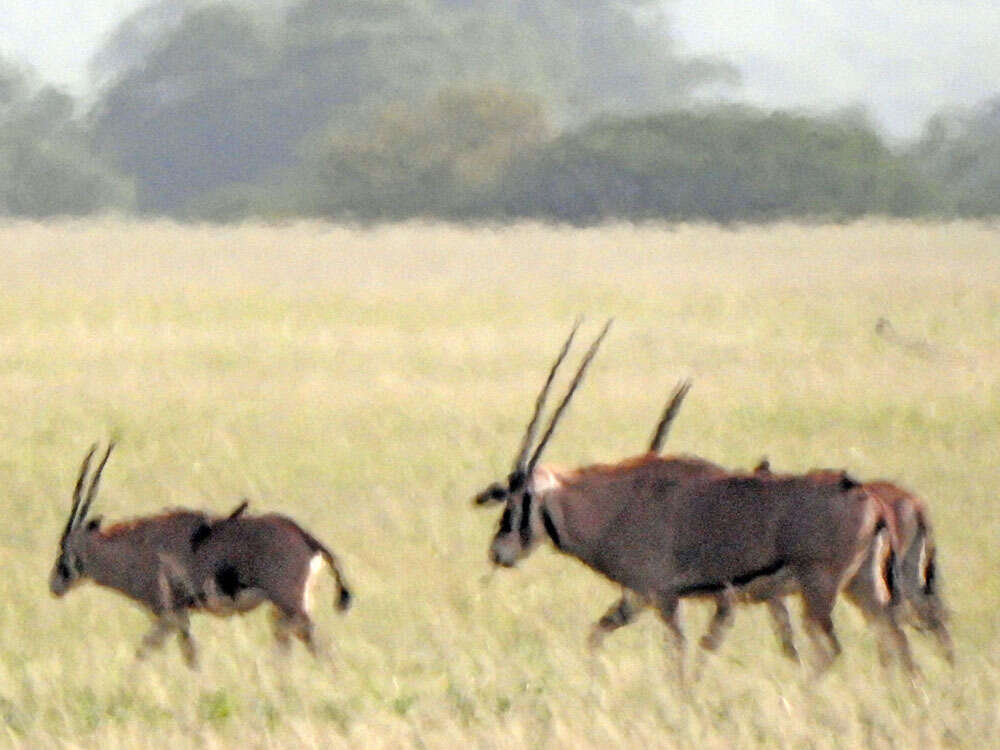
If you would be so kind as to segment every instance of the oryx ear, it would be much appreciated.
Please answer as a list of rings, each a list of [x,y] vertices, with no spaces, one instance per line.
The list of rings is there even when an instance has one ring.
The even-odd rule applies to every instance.
[[[507,488],[500,484],[495,482],[474,497],[474,505],[480,505],[495,504],[503,502],[509,495]]]
[[[840,486],[843,491],[847,491],[859,486],[861,486],[861,484],[852,478],[846,470],[841,472]]]

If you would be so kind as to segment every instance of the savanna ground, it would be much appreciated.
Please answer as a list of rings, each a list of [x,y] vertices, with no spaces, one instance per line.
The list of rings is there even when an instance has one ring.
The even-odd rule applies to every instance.
[[[728,229],[706,227],[480,228],[410,225],[364,230],[314,224],[204,228],[112,221],[0,226],[0,563],[0,744],[30,748],[431,747],[980,748],[1000,733],[1000,524],[996,472],[1000,418],[1000,229],[986,225],[877,223]],[[609,638],[597,656],[584,646],[588,626],[616,596],[616,588],[575,561],[547,549],[487,580],[486,550],[500,511],[472,509],[470,495],[507,471],[547,367],[576,315],[588,313],[587,337],[607,315],[618,320],[545,456],[558,464],[608,461],[640,451],[674,382],[691,375],[695,384],[669,438],[669,447],[745,468],[765,453],[778,470],[847,466],[857,477],[895,479],[929,498],[959,659],[952,671],[923,636],[911,634],[925,676],[917,689],[878,666],[872,633],[843,601],[834,613],[846,653],[819,683],[781,657],[762,607],[740,609],[729,640],[685,693],[669,677],[663,627],[651,613]],[[358,599],[346,618],[335,614],[330,578],[316,592],[317,631],[331,643],[332,663],[315,662],[298,646],[286,660],[275,654],[264,609],[241,619],[193,618],[202,670],[188,672],[174,643],[142,664],[132,659],[148,617],[122,597],[87,583],[57,601],[46,590],[79,461],[90,442],[112,436],[119,440],[93,511],[114,520],[180,505],[227,511],[245,494],[256,508],[289,512],[339,553]],[[684,605],[690,650],[707,619],[707,604]],[[875,335],[878,317],[890,318],[903,344]]]

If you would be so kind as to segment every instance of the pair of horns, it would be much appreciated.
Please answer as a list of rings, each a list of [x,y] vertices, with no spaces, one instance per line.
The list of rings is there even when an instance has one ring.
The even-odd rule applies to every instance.
[[[72,530],[84,522],[93,500],[96,496],[102,472],[115,445],[112,440],[109,445],[92,478],[85,494],[83,490],[88,473],[91,461],[98,448],[98,443],[93,444],[83,461],[73,494],[73,501],[70,515],[62,537],[63,542]]]
[[[556,372],[562,363],[582,322],[581,318],[574,325],[559,353],[536,400],[534,412],[528,425],[514,464],[513,475],[523,480],[530,476],[554,430],[562,414],[580,383],[590,363],[611,326],[613,319],[608,320],[600,333],[591,345],[580,365],[564,397],[554,412],[546,430],[530,458],[531,447],[535,440],[539,421]]]

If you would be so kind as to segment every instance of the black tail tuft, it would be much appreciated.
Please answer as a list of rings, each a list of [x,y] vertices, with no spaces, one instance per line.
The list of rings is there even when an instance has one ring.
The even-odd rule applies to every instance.
[[[346,612],[351,606],[353,602],[353,596],[349,590],[345,587],[341,586],[336,608],[342,612]]]

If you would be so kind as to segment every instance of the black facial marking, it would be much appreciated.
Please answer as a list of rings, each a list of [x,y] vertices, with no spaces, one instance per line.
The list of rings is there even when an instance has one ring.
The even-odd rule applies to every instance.
[[[541,512],[544,527],[556,548],[561,548],[561,540],[552,518],[547,508],[543,507]]]
[[[532,494],[525,492],[523,498],[521,516],[519,526],[519,534],[522,547],[527,546],[531,541],[530,513],[532,504]]]
[[[521,489],[525,485],[527,477],[523,471],[515,471],[508,476],[508,492],[513,493]]]
[[[196,551],[208,538],[211,534],[211,527],[206,523],[201,523],[192,534],[190,539],[190,543],[192,551]]]
[[[224,565],[216,571],[215,579],[220,591],[230,598],[235,597],[238,592],[244,587],[239,580],[239,574],[235,567],[231,565]]]
[[[511,514],[511,508],[508,506],[504,511],[501,517],[499,531],[500,534],[506,534],[510,533],[512,529]]]

